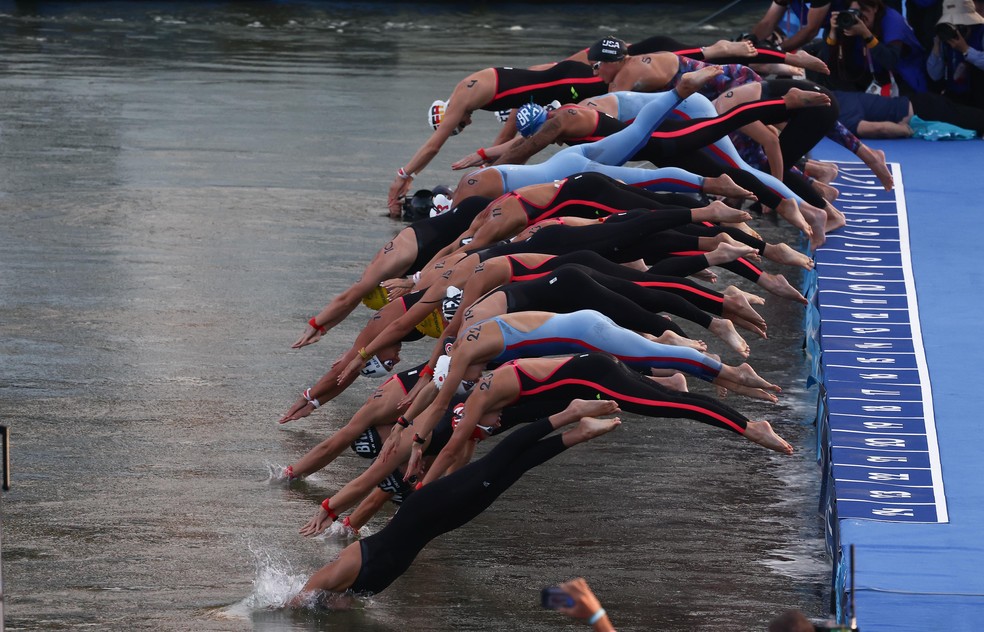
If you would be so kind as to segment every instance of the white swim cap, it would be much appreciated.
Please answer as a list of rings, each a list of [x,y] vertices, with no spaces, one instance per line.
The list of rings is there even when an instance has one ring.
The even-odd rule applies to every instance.
[[[360,372],[362,376],[373,378],[377,378],[386,377],[391,370],[394,364],[392,360],[388,360],[384,362],[380,361],[378,356],[374,356],[365,362],[364,368]]]
[[[432,380],[437,389],[440,390],[444,384],[448,374],[450,366],[451,358],[449,355],[441,355],[437,360],[435,364]]]
[[[441,312],[446,321],[450,322],[460,307],[463,294],[464,291],[454,286],[448,286],[446,293],[446,298],[442,300]]]

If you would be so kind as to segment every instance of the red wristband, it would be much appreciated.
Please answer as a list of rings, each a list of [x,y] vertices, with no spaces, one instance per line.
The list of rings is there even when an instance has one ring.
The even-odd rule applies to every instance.
[[[406,420],[404,416],[400,416],[397,420],[396,423],[402,427],[402,428],[406,428],[410,426],[410,421]]]
[[[416,484],[414,488],[415,491],[420,490],[423,486],[423,485],[422,481]]]
[[[323,335],[327,333],[327,329],[323,326],[317,324],[316,317],[312,317],[308,322],[309,325]]]
[[[483,160],[488,162],[489,158],[486,153],[484,148],[480,148],[476,151],[477,155]]]
[[[428,376],[432,376],[434,372],[432,368],[428,365],[425,365],[425,367],[419,371],[418,379],[422,379]]]
[[[295,476],[292,465],[288,465],[285,470],[285,476],[288,482],[289,481],[295,480],[300,477]]]
[[[330,504],[330,498],[326,498],[321,504],[322,509],[324,509],[329,517],[332,521],[336,521],[338,518],[337,514],[331,509]]]

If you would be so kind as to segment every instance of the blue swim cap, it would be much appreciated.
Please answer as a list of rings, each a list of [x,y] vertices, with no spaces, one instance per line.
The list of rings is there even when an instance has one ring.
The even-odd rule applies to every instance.
[[[547,113],[546,109],[539,105],[534,103],[523,104],[518,110],[516,118],[518,132],[524,137],[528,137],[534,134],[543,124],[547,118]]]

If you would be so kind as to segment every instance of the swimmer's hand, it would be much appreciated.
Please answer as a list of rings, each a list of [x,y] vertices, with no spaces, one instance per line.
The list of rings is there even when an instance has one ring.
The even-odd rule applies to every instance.
[[[299,529],[299,533],[305,537],[315,536],[323,532],[326,528],[332,524],[332,521],[328,514],[323,508],[319,508],[318,513],[303,526]]]
[[[314,404],[308,401],[303,396],[296,400],[291,407],[278,421],[279,425],[292,421],[300,419],[309,415],[315,410]]]
[[[406,467],[406,473],[403,480],[409,482],[412,477],[416,476],[423,477],[423,457],[424,445],[414,442],[411,451],[410,457]]]
[[[291,346],[291,348],[296,349],[318,342],[327,330],[324,328],[316,328],[309,323],[300,337]]]
[[[412,182],[412,178],[403,178],[396,176],[391,184],[388,194],[388,205],[389,217],[396,219],[402,218],[402,198],[404,198],[409,190]]]
[[[450,167],[454,170],[459,170],[482,165],[485,161],[477,152],[473,152],[453,163]]]
[[[340,385],[344,385],[348,383],[356,377],[366,364],[366,362],[360,355],[356,355],[356,357],[350,361],[350,363],[341,370],[338,375],[337,382]]]
[[[401,438],[402,434],[405,429],[398,423],[394,423],[391,431],[381,448],[378,460],[382,461],[386,461],[394,457],[401,443]]]
[[[383,281],[380,285],[387,291],[390,302],[409,293],[414,287],[414,282],[410,279],[401,277]]]

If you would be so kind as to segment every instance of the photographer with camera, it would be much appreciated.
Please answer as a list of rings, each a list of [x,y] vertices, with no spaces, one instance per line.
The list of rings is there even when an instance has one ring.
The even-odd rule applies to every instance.
[[[937,24],[932,50],[927,60],[926,69],[932,81],[940,82],[942,93],[954,102],[984,109],[984,43],[984,17],[978,13],[972,0],[944,0],[943,13]]]
[[[869,92],[886,96],[908,95],[927,92],[928,87],[924,67],[925,58],[923,48],[901,14],[885,5],[884,0],[854,0],[849,9],[831,12],[830,28],[819,56],[827,62],[831,71],[830,86],[837,90]]]

